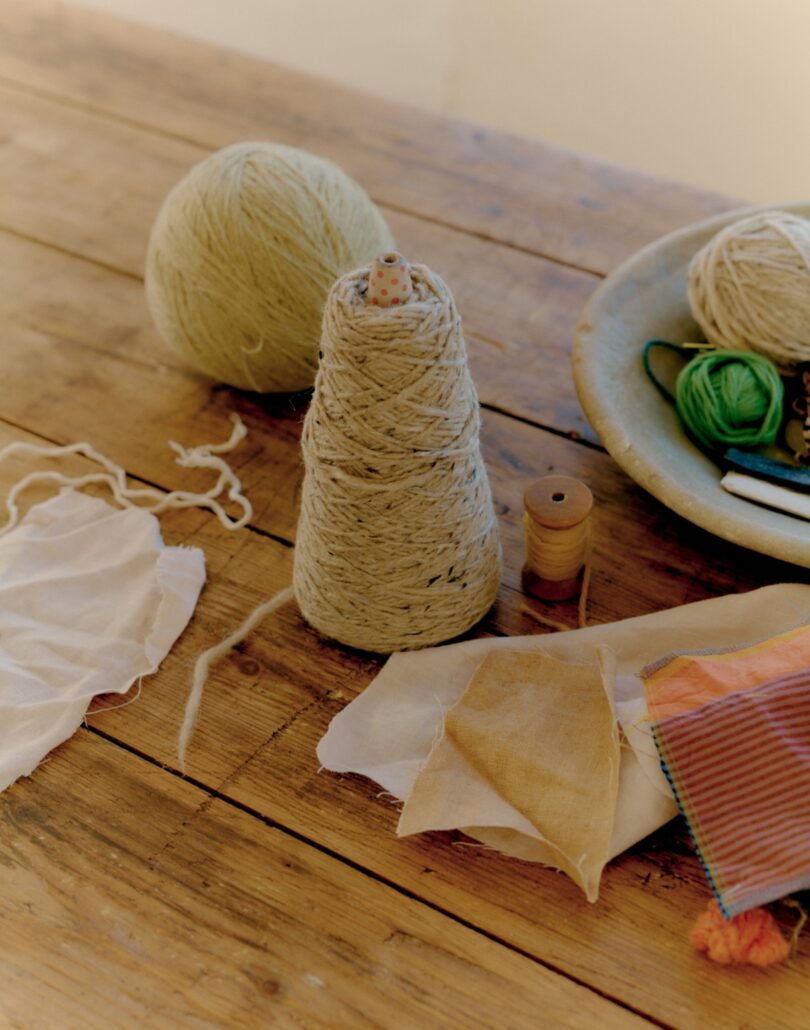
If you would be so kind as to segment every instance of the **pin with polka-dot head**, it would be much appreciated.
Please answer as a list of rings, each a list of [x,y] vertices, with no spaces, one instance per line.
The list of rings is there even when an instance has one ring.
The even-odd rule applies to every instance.
[[[413,290],[409,264],[402,255],[397,252],[390,251],[377,256],[372,263],[370,272],[367,299],[368,304],[381,307],[393,307],[407,302],[413,294]]]

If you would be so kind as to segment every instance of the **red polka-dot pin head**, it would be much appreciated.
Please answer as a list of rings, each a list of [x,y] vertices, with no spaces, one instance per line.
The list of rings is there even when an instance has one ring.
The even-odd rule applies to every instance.
[[[409,263],[397,252],[387,252],[375,258],[370,271],[367,300],[371,304],[381,307],[397,306],[406,303],[412,295],[413,289]]]

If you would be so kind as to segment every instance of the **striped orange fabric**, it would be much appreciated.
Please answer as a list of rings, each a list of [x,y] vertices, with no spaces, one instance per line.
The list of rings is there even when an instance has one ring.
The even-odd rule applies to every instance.
[[[692,710],[712,700],[717,700],[734,692],[758,686],[804,668],[810,668],[810,626],[803,625],[785,633],[734,651],[672,655],[643,670],[648,711],[653,721]]]
[[[810,886],[810,667],[759,686],[727,694],[719,699],[654,722],[653,730],[663,767],[689,826],[699,853],[724,914],[729,917]]]

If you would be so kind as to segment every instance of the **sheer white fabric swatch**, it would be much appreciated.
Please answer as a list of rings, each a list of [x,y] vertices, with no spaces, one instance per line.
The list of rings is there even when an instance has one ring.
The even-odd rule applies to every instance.
[[[191,618],[205,579],[204,554],[199,548],[165,547],[156,516],[136,508],[117,509],[99,499],[68,489],[30,509],[20,523],[0,538],[0,791],[32,771],[49,751],[76,732],[94,695],[105,693],[126,693],[139,677],[155,672]]]

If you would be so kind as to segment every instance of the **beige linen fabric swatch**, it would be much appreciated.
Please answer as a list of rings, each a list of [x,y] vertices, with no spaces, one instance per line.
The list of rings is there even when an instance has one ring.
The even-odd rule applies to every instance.
[[[608,859],[616,805],[620,759],[618,730],[610,696],[614,672],[611,652],[601,652],[600,665],[565,663],[542,653],[500,651],[489,654],[477,668],[461,698],[445,716],[443,729],[414,783],[403,810],[397,831],[400,836],[431,830],[474,829],[474,835],[511,854],[548,864],[564,871],[583,889],[589,901],[596,901],[601,872]]]

